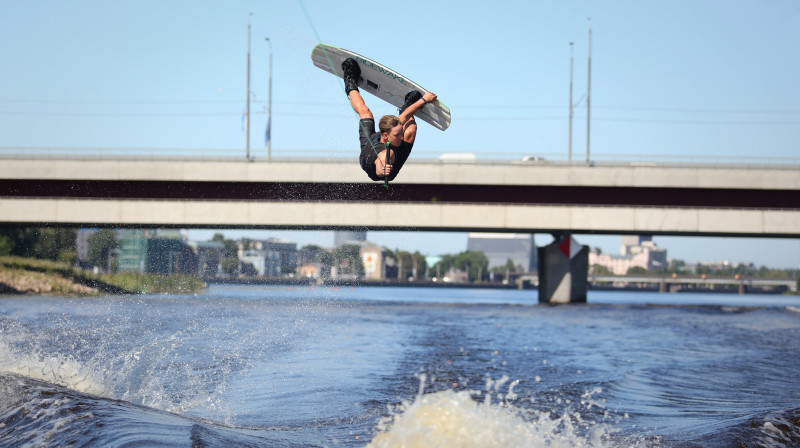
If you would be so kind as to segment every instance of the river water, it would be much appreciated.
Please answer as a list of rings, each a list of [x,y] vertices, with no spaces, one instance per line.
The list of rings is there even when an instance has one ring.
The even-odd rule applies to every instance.
[[[590,292],[588,305],[538,306],[535,291],[421,288],[215,286],[197,296],[162,296],[81,298],[0,296],[0,446],[241,446],[636,447],[800,447],[800,297],[744,295]]]

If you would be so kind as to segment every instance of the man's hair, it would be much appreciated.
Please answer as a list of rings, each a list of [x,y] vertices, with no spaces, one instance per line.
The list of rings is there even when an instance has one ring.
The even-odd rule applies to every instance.
[[[381,133],[389,133],[392,128],[400,124],[400,121],[398,117],[393,115],[385,115],[380,119],[379,124],[379,129]]]

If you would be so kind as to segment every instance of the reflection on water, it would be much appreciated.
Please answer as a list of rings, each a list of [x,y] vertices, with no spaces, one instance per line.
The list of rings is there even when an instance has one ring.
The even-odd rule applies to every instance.
[[[111,446],[125,443],[218,446],[342,446],[515,446],[731,446],[741,440],[753,446],[789,446],[798,441],[796,417],[800,395],[800,382],[794,373],[800,368],[800,323],[799,300],[793,297],[590,292],[589,305],[539,306],[532,291],[405,288],[215,287],[200,296],[153,296],[134,298],[75,299],[40,297],[2,297],[0,311],[0,443],[10,446],[29,444]]]

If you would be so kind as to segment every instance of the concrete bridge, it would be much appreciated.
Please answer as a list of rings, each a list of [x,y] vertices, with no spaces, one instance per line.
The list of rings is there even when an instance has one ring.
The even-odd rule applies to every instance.
[[[793,165],[738,165],[631,163],[618,162],[591,166],[544,162],[412,159],[388,189],[367,179],[354,159],[284,159],[265,161],[148,158],[144,160],[124,158],[102,159],[96,156],[47,157],[7,154],[0,156],[0,225],[140,226],[195,228],[240,228],[417,230],[696,235],[780,237],[800,237],[800,167]]]
[[[588,281],[593,284],[632,284],[645,285],[652,284],[659,285],[659,290],[663,292],[670,291],[677,291],[676,287],[691,285],[697,287],[707,287],[732,286],[737,288],[741,294],[752,288],[777,288],[790,291],[797,292],[797,279],[745,278],[738,278],[732,277],[728,278],[716,277],[688,276],[625,276],[603,275],[590,275]]]

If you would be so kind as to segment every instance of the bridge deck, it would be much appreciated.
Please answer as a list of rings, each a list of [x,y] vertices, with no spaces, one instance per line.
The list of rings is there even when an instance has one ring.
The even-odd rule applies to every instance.
[[[472,163],[410,163],[388,190],[378,183],[368,183],[355,161],[315,163],[292,161],[266,163],[189,161],[71,160],[11,159],[0,164],[0,224],[41,224],[202,227],[322,228],[519,231],[571,231],[577,233],[629,233],[800,237],[800,176],[795,169],[622,166],[602,167],[527,164],[487,165]]]

